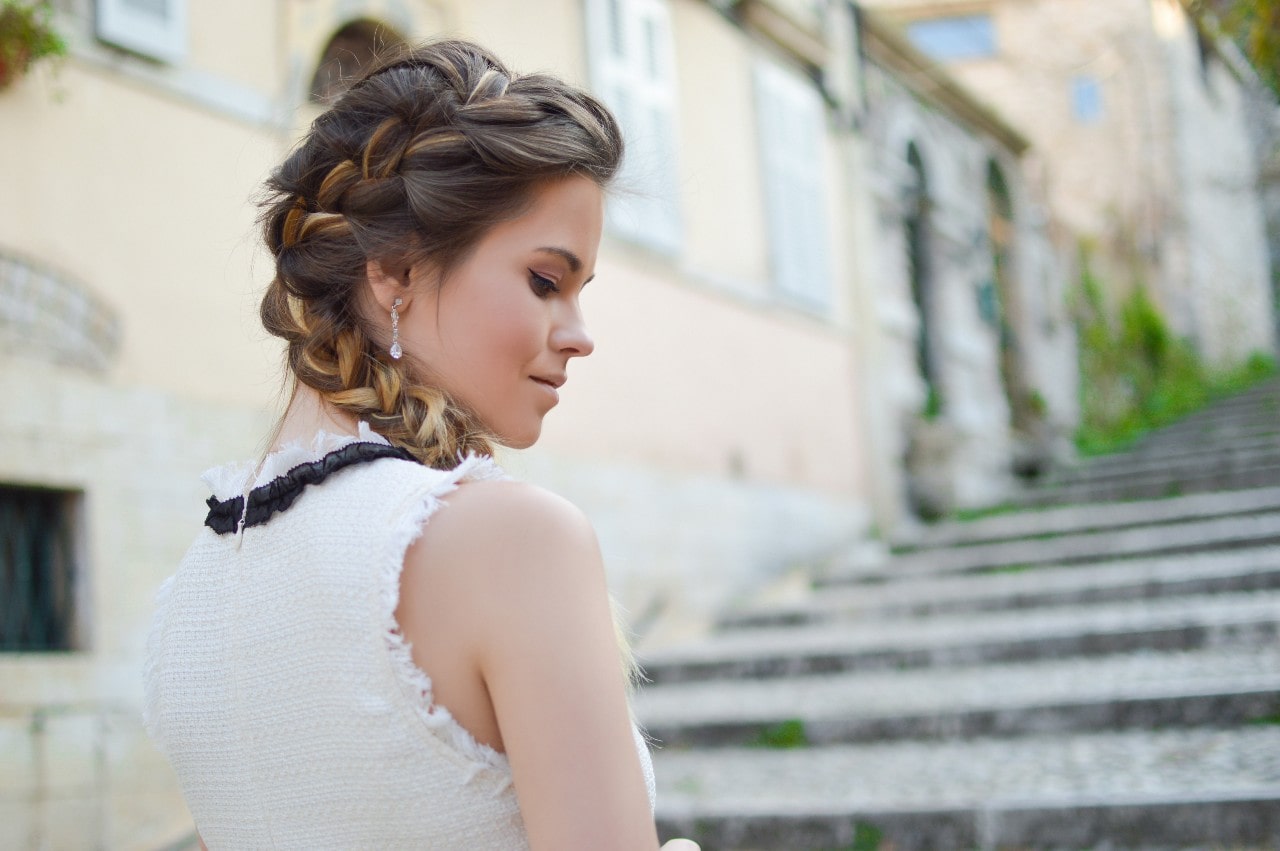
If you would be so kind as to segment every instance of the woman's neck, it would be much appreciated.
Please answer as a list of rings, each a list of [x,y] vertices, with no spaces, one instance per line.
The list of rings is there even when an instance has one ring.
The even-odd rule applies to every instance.
[[[268,452],[276,451],[287,444],[295,442],[306,445],[321,431],[339,435],[348,434],[353,436],[358,433],[358,419],[353,415],[335,407],[324,400],[316,390],[300,383],[296,386]]]

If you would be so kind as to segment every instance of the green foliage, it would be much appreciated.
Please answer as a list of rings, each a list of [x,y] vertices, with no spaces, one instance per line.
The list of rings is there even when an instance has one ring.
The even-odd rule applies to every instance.
[[[1224,34],[1236,41],[1265,83],[1280,95],[1280,0],[1197,0],[1196,6],[1202,8],[1207,6],[1218,15],[1218,22]]]
[[[883,832],[873,825],[863,822],[855,822],[853,843],[839,851],[879,851],[883,840]]]
[[[1025,563],[1006,565],[994,567],[983,568],[980,572],[984,574],[1004,574],[1009,575],[1023,573],[1034,569],[1036,565]],[[1047,538],[1051,536],[1043,536]]]
[[[1027,392],[1025,400],[1025,405],[1029,414],[1037,420],[1044,420],[1048,414],[1048,405],[1047,401],[1041,392],[1036,389],[1032,389]]]
[[[798,719],[790,719],[772,726],[762,731],[753,743],[755,746],[776,749],[788,749],[806,747],[810,744],[805,731],[803,722]]]
[[[855,824],[855,837],[850,851],[877,851],[880,847],[883,836],[882,831],[870,824],[860,822]]]
[[[1081,364],[1082,422],[1075,439],[1082,455],[1103,454],[1123,449],[1147,431],[1168,424],[1219,397],[1240,390],[1277,372],[1273,359],[1257,353],[1232,370],[1210,371],[1190,344],[1175,335],[1141,286],[1119,305],[1118,316],[1113,318],[1105,303],[1102,286],[1084,262],[1077,312]]]
[[[67,54],[67,45],[52,23],[52,7],[49,0],[0,0],[0,77],[9,79],[23,72],[33,62],[45,57],[59,57]]]
[[[1271,705],[1272,712],[1248,719],[1248,723],[1254,725],[1262,725],[1271,726],[1280,725],[1280,702],[1273,701]]]
[[[922,418],[927,421],[934,421],[941,415],[943,407],[943,402],[941,394],[936,386],[931,383],[928,388],[927,394],[924,407],[921,413]]]
[[[959,508],[952,513],[951,519],[962,522],[969,522],[995,516],[1003,515],[1022,511],[1026,508],[1020,504],[1012,502],[1008,502],[990,506],[971,508]]]

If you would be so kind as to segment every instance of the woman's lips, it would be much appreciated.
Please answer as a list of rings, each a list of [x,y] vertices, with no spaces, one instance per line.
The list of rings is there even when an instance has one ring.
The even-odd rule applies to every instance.
[[[536,377],[531,377],[531,380],[543,388],[549,393],[550,393],[554,400],[558,401],[559,397],[557,385],[550,380]]]

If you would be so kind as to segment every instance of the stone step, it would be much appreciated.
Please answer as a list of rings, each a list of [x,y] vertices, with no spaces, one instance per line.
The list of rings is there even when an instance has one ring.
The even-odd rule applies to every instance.
[[[1244,642],[1265,643],[1280,636],[1280,591],[1259,591],[1247,593],[1204,595],[1142,601],[990,613],[978,618],[965,614],[917,618],[877,619],[787,628],[744,629],[715,633],[697,642],[640,653],[646,676],[656,683],[683,682],[717,678],[794,676],[808,674],[1023,661],[1074,656],[1100,656],[1141,651],[1207,649]]]
[[[1233,729],[1111,732],[1012,739],[832,746],[783,750],[760,749],[660,750],[655,754],[661,838],[688,836],[712,849],[892,848],[896,850],[985,848],[1184,848],[1197,845],[1274,848],[1280,843],[1280,725],[1257,725]]]
[[[1268,377],[1232,394],[1221,397],[1206,408],[1189,415],[1196,416],[1220,406],[1225,407],[1248,405],[1257,401],[1275,397],[1280,394],[1280,374]]]
[[[1280,589],[1280,546],[1055,567],[1044,566],[1027,571],[916,577],[877,584],[854,584],[824,587],[801,597],[728,612],[717,622],[721,629],[794,626],[842,619],[896,618],[1144,600],[1183,596]]]
[[[1068,477],[1078,473],[1088,473],[1096,469],[1124,466],[1139,468],[1168,461],[1180,461],[1223,453],[1265,452],[1280,447],[1280,431],[1220,444],[1201,440],[1184,443],[1180,441],[1157,446],[1141,451],[1135,449],[1104,455],[1083,457],[1058,469],[1057,475]]]
[[[1244,646],[1190,652],[1125,654],[1093,659],[1080,658],[1023,664],[908,671],[863,672],[764,680],[692,682],[642,688],[635,701],[636,714],[649,735],[666,746],[693,747],[745,746],[785,734],[813,745],[907,739],[1029,735],[1112,729],[1241,725],[1280,714],[1280,647]]]
[[[1086,466],[1062,468],[1036,486],[1042,488],[1070,487],[1085,485],[1103,485],[1130,478],[1153,479],[1161,476],[1174,479],[1206,477],[1216,472],[1222,474],[1237,474],[1255,467],[1274,467],[1280,464],[1280,441],[1274,441],[1271,445],[1255,448],[1247,448],[1235,446],[1141,458],[1111,456],[1106,463],[1093,463]]]
[[[1023,538],[1031,538],[1205,519],[1241,514],[1254,514],[1271,510],[1280,511],[1280,487],[1199,494],[1118,504],[1062,506],[997,514],[966,521],[947,521],[918,528],[911,533],[911,539],[897,543],[896,551],[903,552],[970,545]]]
[[[1208,405],[1158,429],[1149,435],[1144,440],[1184,428],[1244,416],[1251,416],[1258,419],[1280,416],[1280,381],[1270,379],[1236,394],[1216,400]]]
[[[1189,451],[1194,448],[1215,448],[1222,449],[1244,444],[1274,440],[1280,430],[1280,421],[1271,415],[1264,421],[1209,422],[1177,431],[1154,435],[1143,443],[1119,454],[1134,458],[1152,457]]]
[[[834,564],[814,580],[821,585],[866,581],[869,577],[895,579],[917,576],[985,571],[1053,564],[1058,565],[1112,559],[1248,547],[1280,542],[1280,511],[1267,511],[1252,515],[1232,516],[1065,534],[1044,538],[1007,540],[946,549],[913,552],[899,555],[874,569]]]
[[[1161,472],[1131,476],[1125,479],[1064,485],[1057,487],[1031,487],[1017,493],[1013,499],[1013,504],[1025,508],[1168,498],[1186,494],[1273,487],[1280,483],[1280,463],[1259,465],[1248,469],[1212,470],[1199,475],[1172,476]]]
[[[1236,435],[1274,431],[1280,419],[1280,402],[1274,397],[1243,401],[1234,407],[1227,403],[1212,405],[1144,436],[1135,446],[1135,450],[1143,450],[1171,442],[1232,434]]]
[[[1270,396],[1221,401],[1211,405],[1147,434],[1139,441],[1138,446],[1147,445],[1156,440],[1176,435],[1200,434],[1205,431],[1224,427],[1233,428],[1272,425],[1280,415],[1280,403],[1273,388]]]

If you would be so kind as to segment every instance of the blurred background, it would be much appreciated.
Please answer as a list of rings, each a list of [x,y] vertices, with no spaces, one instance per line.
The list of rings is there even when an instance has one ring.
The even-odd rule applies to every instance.
[[[519,71],[548,71],[595,90],[620,116],[630,150],[585,308],[598,350],[580,363],[537,448],[502,457],[511,472],[565,494],[596,522],[614,585],[643,647],[660,649],[699,637],[721,610],[792,582],[796,572],[838,554],[845,564],[879,564],[892,545],[920,539],[928,522],[1000,505],[1081,453],[1104,452],[1274,370],[1280,254],[1280,159],[1274,5],[1261,0],[530,0],[1,0],[0,22],[0,848],[162,848],[190,836],[191,826],[169,770],[140,726],[140,658],[155,589],[173,570],[204,517],[203,469],[257,453],[280,407],[281,350],[258,326],[256,300],[273,271],[255,226],[257,188],[348,78],[384,46],[450,34],[478,39]]]

